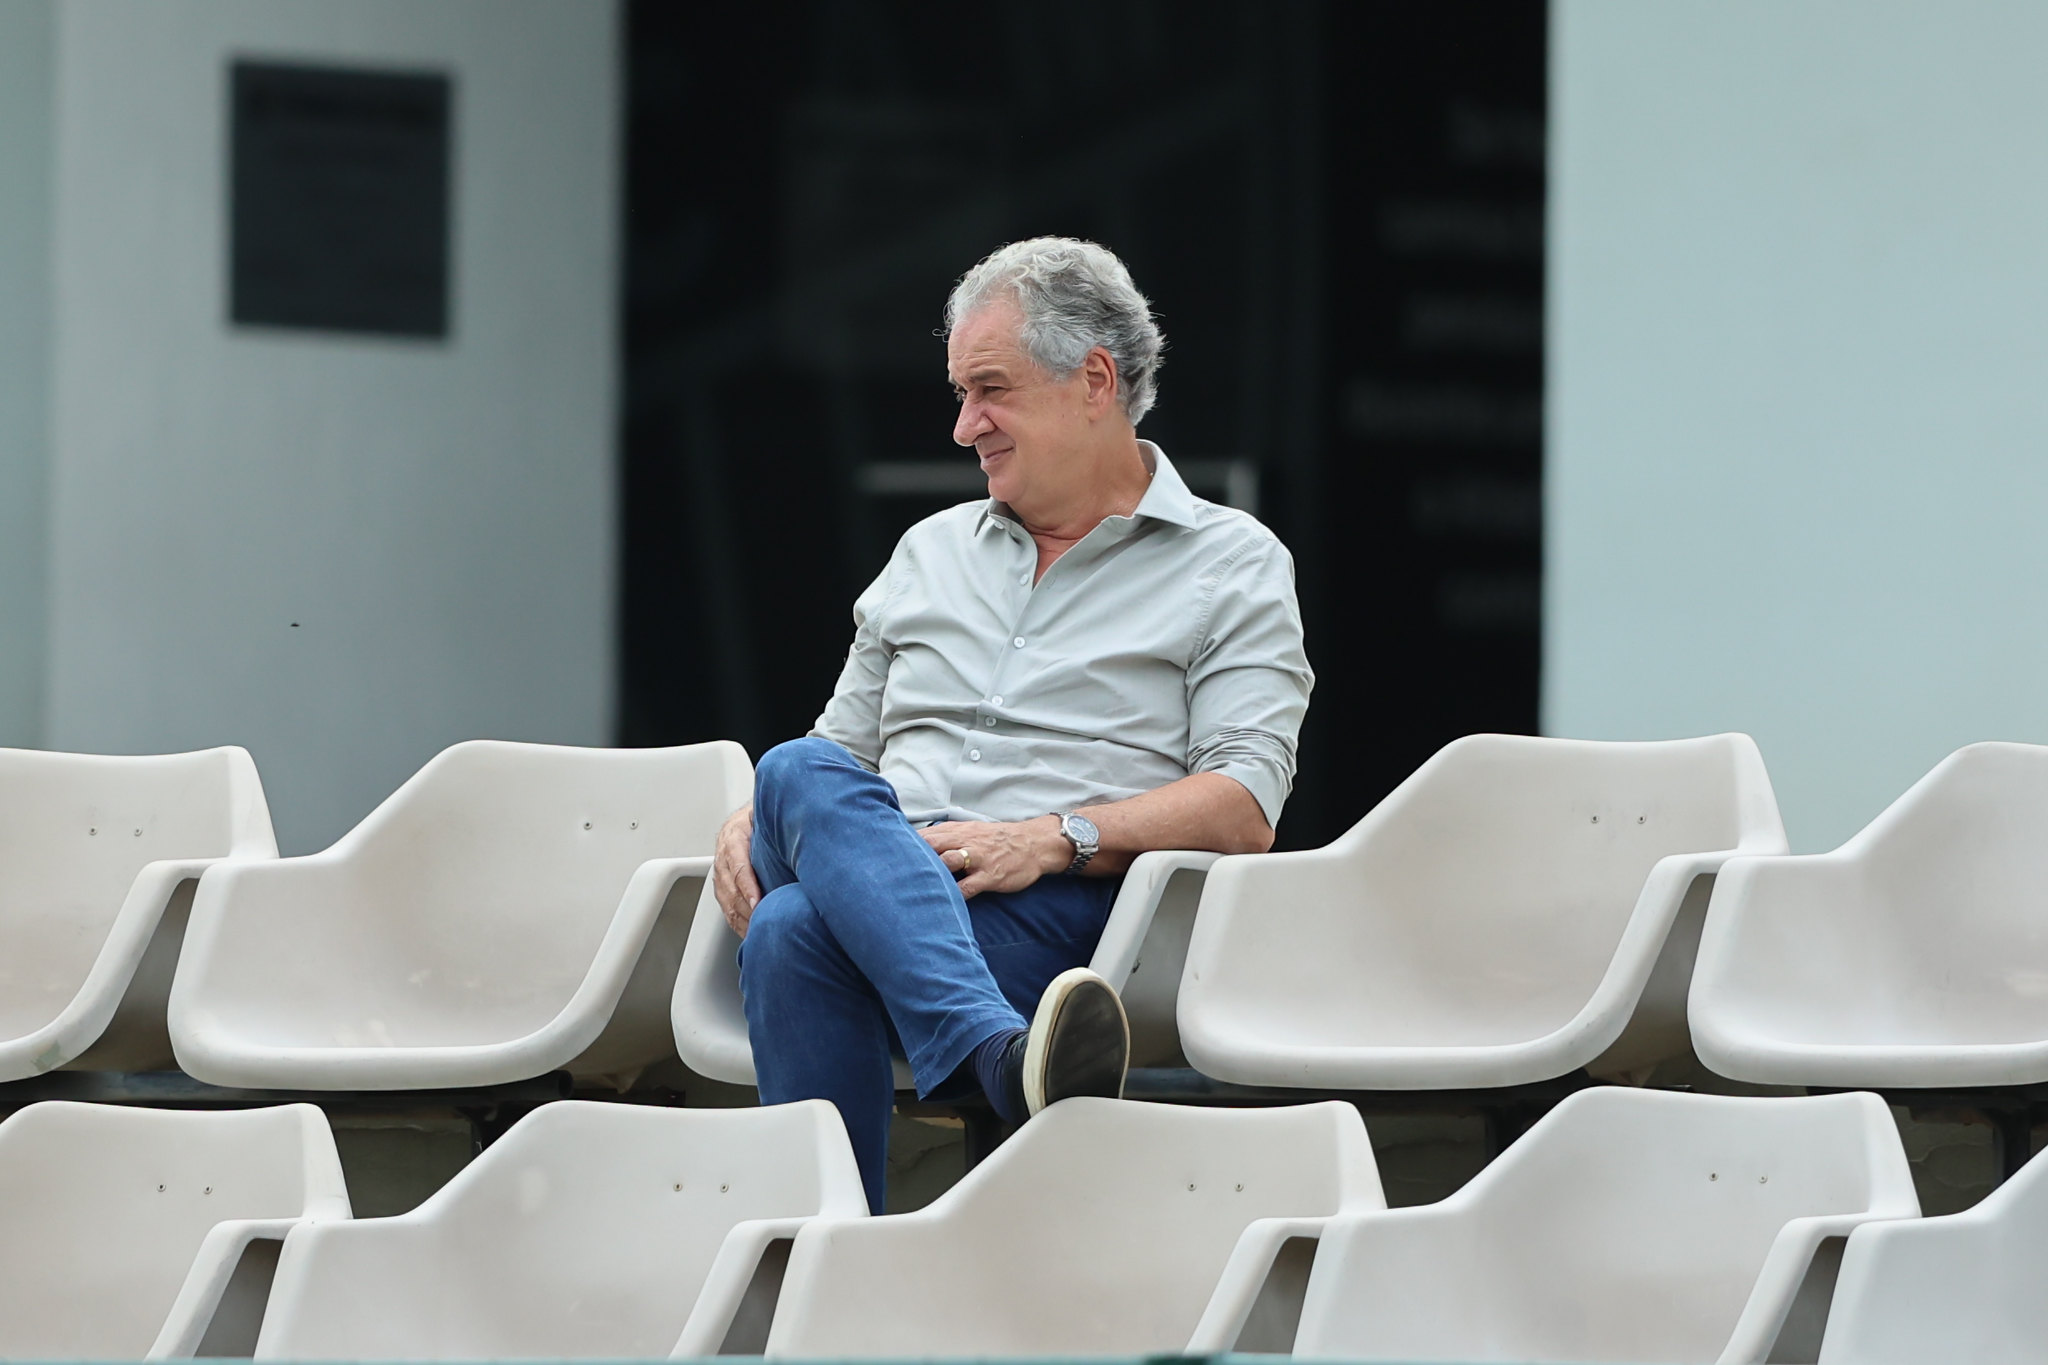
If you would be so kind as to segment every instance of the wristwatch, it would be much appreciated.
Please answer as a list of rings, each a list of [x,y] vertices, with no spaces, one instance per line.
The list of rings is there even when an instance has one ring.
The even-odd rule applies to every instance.
[[[1099,831],[1092,821],[1075,812],[1057,813],[1061,826],[1061,833],[1075,847],[1075,856],[1065,871],[1070,874],[1081,872],[1099,851]]]

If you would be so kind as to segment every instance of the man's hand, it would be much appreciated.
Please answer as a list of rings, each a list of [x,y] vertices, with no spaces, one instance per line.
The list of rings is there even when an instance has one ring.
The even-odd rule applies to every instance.
[[[729,926],[742,938],[746,936],[751,916],[762,895],[751,861],[752,809],[751,803],[735,811],[722,825],[715,842],[713,878],[714,893]]]
[[[1026,888],[1045,875],[1062,871],[1072,862],[1073,848],[1063,834],[1058,817],[1050,815],[1023,822],[945,822],[925,827],[918,832],[940,854],[942,862],[957,875],[962,894],[970,899],[982,891],[1013,892]]]

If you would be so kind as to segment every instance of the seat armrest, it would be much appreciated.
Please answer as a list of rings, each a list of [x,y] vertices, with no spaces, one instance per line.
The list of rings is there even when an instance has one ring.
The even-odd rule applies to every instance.
[[[670,1357],[675,1359],[719,1356],[737,1322],[750,1340],[740,1353],[758,1354],[771,1323],[790,1244],[811,1217],[746,1220],[733,1226],[722,1241]]]
[[[1176,1006],[1189,942],[1210,871],[1221,856],[1212,852],[1148,851],[1133,861],[1107,920],[1090,965],[1122,995],[1131,1028],[1132,1066],[1184,1066]]]
[[[639,865],[621,896],[621,913],[636,911],[648,915],[650,925],[653,917],[658,916],[666,900],[678,882],[687,879],[709,880],[715,862],[711,855],[651,859]]]
[[[260,1242],[282,1243],[291,1230],[307,1220],[293,1218],[232,1220],[219,1223],[207,1233],[154,1343],[146,1354],[148,1359],[189,1358],[195,1355],[208,1334],[251,1245]],[[248,1286],[258,1305],[268,1297],[269,1278],[275,1264],[274,1254],[259,1272],[260,1282]]]
[[[1182,871],[1206,872],[1222,855],[1214,852],[1169,850],[1141,853],[1130,865],[1109,915],[1091,964],[1094,969],[1120,991],[1129,977],[1159,907],[1162,896],[1173,874]]]
[[[1871,1223],[1916,1216],[1901,1209],[1895,1212],[1866,1212],[1798,1218],[1786,1223],[1774,1240],[1730,1338],[1718,1361],[1725,1365],[1769,1360],[1819,1253],[1828,1238],[1847,1239],[1856,1228]],[[1824,1287],[1831,1296],[1833,1267],[1829,1267],[1829,1281]]]
[[[756,1084],[738,974],[737,954],[742,940],[729,928],[712,886],[707,878],[687,937],[671,1001],[671,1020],[678,1054],[688,1068],[715,1081],[750,1086]]]
[[[1686,904],[1700,878],[1715,878],[1729,860],[1746,855],[1739,849],[1670,853],[1650,868],[1602,978],[1570,1026],[1596,1046],[1590,1055],[1568,1059],[1604,1079],[1640,1080],[1636,1073],[1684,1051],[1687,1022],[1685,1008],[1690,990],[1696,946],[1707,908],[1704,899],[1694,901],[1690,919]]]
[[[1282,1252],[1288,1242],[1299,1238],[1318,1243],[1329,1220],[1321,1218],[1266,1218],[1253,1221],[1244,1229],[1235,1245],[1209,1301],[1185,1349],[1184,1355],[1217,1355],[1235,1352],[1249,1320],[1275,1275]],[[1298,1317],[1301,1290],[1306,1288],[1306,1274],[1303,1266],[1299,1284],[1286,1286]]]
[[[145,953],[161,919],[182,884],[201,879],[209,869],[231,860],[222,858],[156,860],[141,867],[127,893],[108,936],[79,992],[81,998],[88,996],[106,997],[107,1007],[89,1021],[92,1041],[105,1028],[118,1004],[120,991],[108,992],[114,978],[119,978],[124,987]]]
[[[48,1024],[10,1045],[8,1058],[0,1061],[0,1080],[21,1079],[52,1070],[79,1057],[99,1041],[112,1023],[180,885],[200,877],[223,858],[157,860],[140,867],[93,962],[74,996]]]
[[[612,1015],[670,895],[680,881],[695,878],[708,885],[714,860],[708,856],[651,859],[639,865],[630,879],[584,979],[549,1029],[557,1026],[564,1018],[577,1017],[582,1024],[569,1035],[575,1040],[568,1055],[578,1055],[594,1041]]]
[[[154,903],[159,910],[182,882],[199,878],[216,865],[235,860],[225,857],[156,860],[144,865],[138,872],[127,898],[142,904]]]
[[[1672,853],[1659,859],[1648,875],[1638,901],[1638,908],[1653,904],[1668,904],[1673,914],[1695,880],[1701,876],[1716,876],[1729,860],[1739,857],[1754,856],[1740,849]]]

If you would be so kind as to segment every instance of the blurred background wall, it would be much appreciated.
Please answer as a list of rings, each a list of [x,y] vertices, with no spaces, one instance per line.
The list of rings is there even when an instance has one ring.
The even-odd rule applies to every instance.
[[[287,849],[329,842],[443,745],[471,735],[644,745],[733,736],[757,752],[810,724],[844,653],[850,603],[912,519],[977,492],[971,462],[953,450],[938,312],[950,280],[1000,241],[1051,231],[1097,237],[1127,257],[1171,338],[1160,407],[1145,425],[1210,496],[1256,509],[1294,550],[1318,684],[1282,845],[1331,839],[1446,740],[1479,729],[1640,738],[1742,728],[1760,739],[1799,847],[1831,846],[1957,743],[2048,737],[2035,585],[2043,574],[2048,158],[2038,61],[2048,22],[2036,4],[1729,0],[1242,4],[1129,0],[1093,10],[1087,42],[1025,10],[994,10],[965,36],[952,6],[820,0],[712,8],[646,0],[0,0],[0,743],[123,751],[242,742],[258,757]],[[251,61],[446,81],[446,287],[440,324],[412,335],[251,321],[236,311],[230,259],[235,64]]]
[[[256,754],[286,851],[317,849],[340,834],[441,746],[474,735],[603,744],[613,736],[619,64],[616,8],[602,0],[167,0],[140,6],[117,0],[7,1],[8,36],[47,37],[46,84],[5,82],[9,115],[24,102],[41,139],[9,134],[8,189],[46,187],[47,249],[16,201],[0,252],[0,271],[19,272],[23,254],[48,249],[51,321],[42,466],[29,457],[41,427],[33,400],[5,419],[8,448],[6,739],[65,749],[143,752],[239,742]],[[450,94],[446,328],[417,337],[230,322],[228,308],[229,63],[247,59],[447,76]],[[310,146],[345,178],[360,145]],[[7,340],[34,353],[36,295]]]
[[[46,561],[48,380],[51,336],[49,266],[55,11],[41,0],[0,0],[0,745],[35,746],[42,743],[47,580]]]
[[[2048,742],[2048,536],[2048,81],[2048,7],[1988,0],[1932,6],[1907,0],[1666,0],[1558,0],[1553,34],[1543,726],[1551,733],[1644,739],[1738,728],[1755,734],[1771,770],[1796,850],[1832,848],[1955,746],[1986,738]]]

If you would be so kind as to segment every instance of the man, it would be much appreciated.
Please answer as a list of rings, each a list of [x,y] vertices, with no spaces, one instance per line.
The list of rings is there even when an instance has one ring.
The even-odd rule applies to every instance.
[[[948,1098],[981,1089],[999,1115],[1014,1124],[1067,1094],[1121,1094],[1129,1029],[1113,989],[1087,969],[1122,873],[1141,851],[1265,852],[1294,774],[1296,738],[1312,686],[1287,551],[1253,517],[1194,498],[1163,453],[1134,430],[1154,401],[1163,337],[1118,258],[1093,243],[1045,237],[1003,247],[963,276],[947,303],[948,369],[961,408],[953,439],[976,451],[990,494],[914,525],[854,609],[856,635],[835,692],[810,734],[762,756],[753,805],[734,814],[718,836],[714,889],[741,946],[741,981],[762,1102],[828,1097],[844,1116],[873,1210],[880,1212],[892,1095],[891,1051],[908,1058],[921,1096]]]

